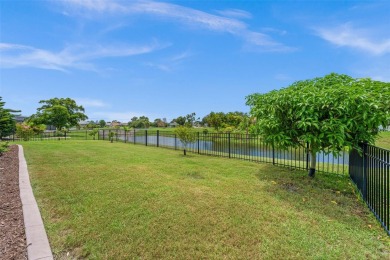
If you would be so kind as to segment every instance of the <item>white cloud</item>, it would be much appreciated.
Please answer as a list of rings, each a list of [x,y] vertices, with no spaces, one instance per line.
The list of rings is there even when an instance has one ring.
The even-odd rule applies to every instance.
[[[167,72],[171,72],[178,68],[180,64],[184,62],[187,59],[193,56],[194,54],[188,51],[185,51],[171,57],[165,59],[159,62],[144,62],[144,66],[145,65],[149,67],[156,68],[162,71]]]
[[[162,48],[166,47],[166,45],[162,45],[155,42],[151,44],[142,46],[126,46],[122,45],[118,46],[87,46],[79,45],[69,46],[58,52],[55,52],[18,44],[0,43],[0,54],[1,60],[0,67],[5,68],[26,67],[30,67],[63,71],[67,71],[70,69],[97,70],[91,62],[93,60],[110,57],[125,57],[149,53]]]
[[[347,23],[342,25],[330,28],[315,28],[316,34],[325,40],[329,42],[338,46],[344,47],[348,47],[356,49],[370,53],[376,55],[382,55],[390,53],[390,38],[382,40],[378,40],[370,38],[368,30],[358,29],[353,27],[350,23]]]
[[[221,15],[228,17],[237,18],[248,18],[246,19],[252,18],[252,14],[246,11],[237,9],[228,9],[224,10],[221,10],[215,11]]]
[[[78,105],[81,105],[86,108],[93,107],[101,108],[110,106],[104,102],[100,100],[87,98],[74,98],[74,99]]]
[[[66,6],[71,6],[73,10],[76,10],[81,13],[86,14],[86,12],[105,13],[128,15],[136,14],[157,16],[161,18],[168,19],[186,24],[192,27],[196,27],[218,32],[228,33],[241,38],[252,45],[261,47],[265,50],[276,51],[294,50],[282,44],[277,42],[267,35],[262,33],[250,30],[247,24],[237,19],[246,16],[246,19],[251,15],[245,11],[233,9],[222,11],[225,15],[230,14],[229,17],[220,16],[174,4],[154,1],[133,1],[125,2],[110,0],[105,1],[101,0],[94,1],[90,0],[65,0]]]

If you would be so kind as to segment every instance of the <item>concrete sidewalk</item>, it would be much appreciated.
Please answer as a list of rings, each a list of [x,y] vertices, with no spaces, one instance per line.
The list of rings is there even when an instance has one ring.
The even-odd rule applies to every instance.
[[[34,196],[30,182],[26,161],[24,156],[23,147],[20,145],[18,145],[19,149],[19,180],[20,194],[23,210],[24,221],[26,237],[27,241],[27,247],[28,259],[32,260],[43,259],[53,259],[52,253],[42,220],[40,212]]]

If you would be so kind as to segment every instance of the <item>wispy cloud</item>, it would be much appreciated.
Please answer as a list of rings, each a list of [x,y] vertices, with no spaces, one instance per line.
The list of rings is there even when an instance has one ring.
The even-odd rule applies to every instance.
[[[102,101],[97,99],[83,98],[74,98],[77,104],[81,105],[86,108],[102,108],[107,107],[110,105]]]
[[[0,67],[4,68],[27,67],[64,71],[68,71],[72,69],[90,70],[92,71],[97,70],[92,62],[94,60],[110,57],[126,57],[148,53],[158,50],[167,46],[155,42],[151,44],[140,46],[127,46],[123,45],[107,46],[93,46],[77,45],[69,46],[57,52],[37,48],[18,44],[0,43],[0,54],[1,60]]]
[[[223,16],[235,18],[248,18],[246,19],[252,18],[252,14],[246,11],[237,9],[227,9],[223,10],[217,10],[216,12],[221,15]]]
[[[86,12],[105,13],[128,15],[136,14],[157,16],[163,19],[168,19],[195,27],[212,31],[227,33],[241,38],[248,43],[262,48],[269,51],[290,51],[294,49],[276,41],[266,34],[250,30],[248,24],[241,21],[236,18],[247,18],[251,15],[244,11],[233,9],[222,11],[225,16],[217,15],[179,5],[169,3],[153,1],[137,1],[125,2],[110,0],[105,1],[103,0],[64,0],[67,6],[73,10],[77,10],[80,13],[86,14]],[[228,13],[230,17],[225,17]]]
[[[367,52],[371,54],[377,55],[381,55],[390,53],[390,38],[382,40],[372,39],[368,32],[370,30],[358,29],[353,27],[351,23],[346,23],[339,26],[334,27],[330,28],[314,28],[316,34],[325,40],[335,45],[342,47],[348,47]]]
[[[177,69],[179,65],[185,61],[187,59],[193,56],[194,54],[188,51],[185,51],[171,57],[161,60],[163,61],[157,62],[145,62],[144,65],[154,68],[156,68],[162,71],[167,72],[171,72]]]

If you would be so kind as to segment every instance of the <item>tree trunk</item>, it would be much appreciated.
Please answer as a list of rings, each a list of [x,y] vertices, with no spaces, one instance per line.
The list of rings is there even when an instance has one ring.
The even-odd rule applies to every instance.
[[[309,171],[308,176],[313,178],[315,177],[316,165],[316,151],[312,149],[311,152],[311,162]]]
[[[186,155],[186,149],[184,149],[184,155]]]

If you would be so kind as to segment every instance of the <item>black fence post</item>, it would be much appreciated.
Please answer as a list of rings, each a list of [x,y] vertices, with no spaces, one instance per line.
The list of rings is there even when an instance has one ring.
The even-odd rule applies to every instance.
[[[274,142],[272,142],[272,162],[274,166],[275,164],[275,155]]]
[[[201,133],[197,132],[197,153],[200,154],[200,134]]]
[[[231,158],[231,135],[229,131],[228,133],[228,150],[229,158]]]
[[[127,142],[127,138],[126,129],[124,129],[124,135],[125,139],[124,142],[126,143]]]
[[[134,128],[133,130],[134,144],[136,144],[136,131]]]
[[[159,130],[157,130],[157,147],[159,147]]]
[[[175,143],[175,150],[177,150],[177,137],[175,133],[174,137]]]
[[[367,145],[368,144],[364,143],[362,145],[363,154],[362,152],[362,162],[363,166],[362,173],[363,180],[362,187],[362,191],[363,199],[366,200],[367,198]]]
[[[309,144],[307,141],[306,146],[306,170],[310,169],[309,168]]]
[[[85,130],[85,140],[89,139],[88,138],[87,135],[87,131],[89,130]]]
[[[146,129],[145,131],[145,146],[149,145],[148,144],[148,133]]]
[[[65,131],[64,133],[65,139],[65,141],[67,137],[66,134],[67,132]]]

